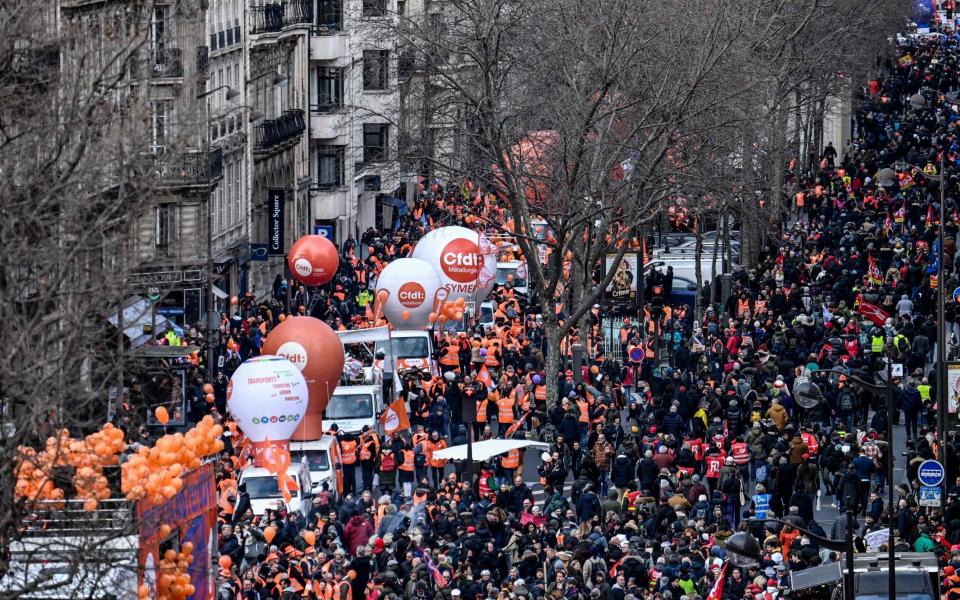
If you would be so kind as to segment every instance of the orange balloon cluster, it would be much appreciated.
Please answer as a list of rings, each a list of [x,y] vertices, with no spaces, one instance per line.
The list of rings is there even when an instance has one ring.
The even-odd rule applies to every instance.
[[[265,468],[277,477],[279,489],[283,498],[288,504],[292,499],[291,489],[296,490],[295,483],[292,478],[288,475],[287,471],[291,463],[291,458],[288,449],[280,446],[269,446],[263,453],[262,461]]]
[[[431,312],[428,318],[430,323],[438,322],[442,324],[448,320],[455,320],[459,321],[463,319],[464,314],[466,307],[466,303],[464,298],[460,297],[453,301],[443,301],[437,312]]]
[[[83,508],[88,511],[96,510],[99,500],[111,497],[107,480],[103,475],[103,467],[117,463],[119,454],[125,450],[124,434],[121,430],[108,423],[99,431],[80,439],[72,438],[67,430],[60,430],[56,437],[47,438],[44,449],[38,452],[32,448],[20,447],[15,471],[17,476],[15,494],[18,499],[29,501],[64,500],[64,492],[53,484],[53,468],[68,466],[76,468],[74,482],[78,499],[83,500]]]
[[[158,504],[175,496],[183,486],[182,475],[189,470],[199,468],[203,458],[220,452],[224,446],[222,441],[218,439],[223,432],[223,428],[214,422],[212,417],[208,415],[185,434],[169,434],[161,437],[152,448],[142,447],[122,465],[121,491],[130,501],[147,497]]]
[[[215,402],[214,388],[212,384],[208,383],[203,385],[203,390],[205,397],[206,402],[211,403]]]
[[[194,594],[196,590],[187,571],[188,567],[192,564],[194,547],[191,542],[184,542],[179,552],[169,548],[159,562],[157,578],[156,600],[182,600]],[[154,598],[149,584],[142,584],[138,590],[139,600],[149,600]]]

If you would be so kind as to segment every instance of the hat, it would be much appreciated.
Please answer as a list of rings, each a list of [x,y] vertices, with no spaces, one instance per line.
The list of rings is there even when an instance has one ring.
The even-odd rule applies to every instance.
[[[379,554],[383,552],[385,548],[385,544],[383,538],[378,538],[374,543],[373,551],[375,554]]]
[[[775,587],[777,586],[777,582],[776,580],[771,578],[770,580],[769,578],[766,585],[769,587]]]
[[[451,592],[451,596],[455,597],[459,597],[461,594],[460,590],[455,588]]]
[[[468,526],[466,531],[468,532],[466,533],[474,533],[476,532],[476,528],[473,526]]]
[[[728,456],[726,459],[726,464],[728,465],[732,465],[734,464],[734,460],[733,457]]]
[[[810,459],[810,455],[809,453],[805,453],[802,455],[802,459],[804,460],[808,460]]]
[[[946,576],[951,576],[955,574],[955,570],[954,567],[948,565],[948,566],[945,567],[943,571]]]

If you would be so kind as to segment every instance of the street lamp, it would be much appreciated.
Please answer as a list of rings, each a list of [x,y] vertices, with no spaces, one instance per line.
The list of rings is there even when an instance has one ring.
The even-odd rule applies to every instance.
[[[851,507],[847,508],[846,541],[841,541],[823,537],[796,525],[776,518],[752,519],[746,522],[753,524],[775,523],[793,528],[825,548],[840,552],[844,552],[847,566],[847,572],[845,578],[845,599],[854,600],[854,590],[853,575],[854,569],[853,522]],[[739,532],[728,538],[725,547],[728,559],[736,567],[748,567],[759,563],[762,553],[760,543],[752,534],[745,532]]]
[[[218,328],[219,317],[214,310],[212,239],[212,188],[207,193],[207,211],[206,218],[207,222],[206,243],[206,276],[207,280],[206,299],[206,327],[207,333],[206,346],[207,374],[210,382],[214,382],[215,363],[213,341],[214,333]],[[205,108],[206,131],[204,137],[204,153],[206,164],[207,183],[210,184],[212,177],[210,166],[210,108],[209,99],[204,102]],[[221,85],[208,91],[197,93],[196,100],[204,99],[221,90],[226,90],[225,95],[226,100],[232,100],[240,96],[240,92],[228,85]]]

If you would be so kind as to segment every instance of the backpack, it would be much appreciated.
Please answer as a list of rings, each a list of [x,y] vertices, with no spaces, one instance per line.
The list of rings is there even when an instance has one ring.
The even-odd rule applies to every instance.
[[[395,457],[392,452],[388,454],[383,454],[381,457],[381,465],[380,470],[386,472],[391,472],[395,470],[396,466],[396,461]]]
[[[905,336],[899,335],[896,339],[896,343],[897,349],[901,352],[905,353],[909,352],[910,347],[908,342]]]
[[[841,410],[852,410],[854,407],[854,400],[852,394],[849,392],[845,392],[840,395],[839,400],[839,406]]]

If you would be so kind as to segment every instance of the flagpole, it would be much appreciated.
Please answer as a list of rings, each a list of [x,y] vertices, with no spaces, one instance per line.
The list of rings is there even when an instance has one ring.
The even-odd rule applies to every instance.
[[[939,213],[938,235],[939,239],[938,260],[937,300],[938,366],[937,373],[938,439],[939,444],[937,457],[941,462],[945,473],[949,472],[947,463],[948,455],[946,450],[947,442],[948,411],[946,365],[947,358],[946,345],[947,340],[945,323],[944,276],[945,206],[945,191],[946,181],[944,167],[944,154],[941,150],[939,178],[940,187],[939,194]],[[944,488],[941,494],[942,509],[944,510],[950,483],[948,477],[944,477],[943,484]]]

